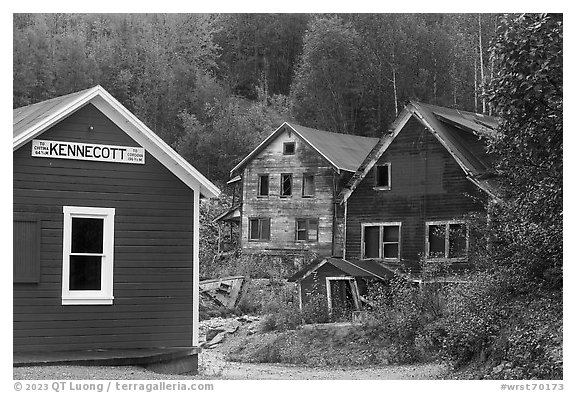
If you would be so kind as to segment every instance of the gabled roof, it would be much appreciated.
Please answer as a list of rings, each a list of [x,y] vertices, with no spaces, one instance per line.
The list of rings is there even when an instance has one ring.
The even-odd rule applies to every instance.
[[[496,135],[498,122],[496,118],[484,115],[426,104],[415,101],[411,101],[403,110],[367,156],[340,194],[337,200],[341,203],[345,202],[397,136],[411,117],[415,116],[437,139],[455,159],[466,175],[468,179],[492,196],[496,196],[496,191],[494,186],[488,178],[490,167],[490,159],[484,149],[480,151],[476,148],[472,147],[463,133],[471,134],[478,138],[483,137],[490,137]]]
[[[145,149],[190,188],[199,190],[200,194],[206,197],[214,197],[219,195],[220,191],[217,187],[192,166],[113,97],[99,85],[92,88],[23,107],[13,109],[13,151],[15,151],[53,126],[89,103],[94,105],[121,129]]]
[[[293,282],[300,281],[319,269],[323,265],[328,264],[332,265],[347,274],[353,277],[368,277],[383,280],[389,279],[394,276],[395,272],[374,260],[356,261],[351,261],[343,259],[333,258],[325,258],[323,259],[319,259],[299,271],[289,278],[288,281]]]
[[[231,176],[235,174],[256,156],[281,133],[286,129],[296,134],[330,163],[338,172],[342,171],[355,172],[366,156],[372,149],[379,139],[354,135],[329,132],[310,128],[285,122],[278,128],[231,170]]]

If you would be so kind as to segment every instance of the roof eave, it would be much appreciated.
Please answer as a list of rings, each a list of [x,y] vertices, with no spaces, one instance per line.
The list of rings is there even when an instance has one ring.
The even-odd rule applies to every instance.
[[[190,164],[179,155],[134,115],[99,85],[97,85],[49,117],[35,124],[20,134],[13,141],[13,150],[15,151],[34,138],[88,103],[92,104],[112,118],[113,113],[106,109],[110,108],[134,128],[129,130],[126,124],[118,119],[114,123],[142,145],[143,139],[151,143],[145,143],[148,149],[153,148],[154,153],[150,154],[163,163],[166,167],[189,187],[206,197],[217,197],[220,193],[219,189]],[[136,138],[134,132],[138,133],[143,138]],[[183,170],[174,169],[174,163]],[[169,162],[161,156],[166,156]]]
[[[82,107],[93,99],[103,89],[98,85],[78,97],[73,101],[53,114],[49,117],[42,120],[28,128],[13,139],[13,151],[15,151],[36,136],[49,128]]]

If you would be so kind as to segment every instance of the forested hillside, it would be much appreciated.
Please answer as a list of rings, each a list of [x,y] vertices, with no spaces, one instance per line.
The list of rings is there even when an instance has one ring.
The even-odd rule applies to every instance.
[[[489,54],[489,43],[497,27],[499,16],[488,14],[343,14],[206,14],[14,14],[13,49],[14,75],[13,106],[18,107],[100,84],[213,181],[226,181],[229,170],[262,139],[285,120],[332,131],[378,137],[409,99],[480,112],[490,111],[483,94],[483,81],[489,82],[495,73]]]

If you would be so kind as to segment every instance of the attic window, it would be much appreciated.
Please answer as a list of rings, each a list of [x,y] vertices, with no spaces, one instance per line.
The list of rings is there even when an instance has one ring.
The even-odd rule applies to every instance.
[[[381,165],[377,165],[375,168],[375,183],[374,188],[380,190],[391,190],[391,163],[386,163]]]
[[[295,153],[295,142],[285,142],[283,145],[283,154],[286,155],[294,155]]]

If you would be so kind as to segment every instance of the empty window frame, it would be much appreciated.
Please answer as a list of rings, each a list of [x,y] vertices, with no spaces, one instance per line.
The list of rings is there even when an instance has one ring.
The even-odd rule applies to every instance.
[[[426,241],[425,254],[427,259],[466,259],[468,251],[468,229],[465,223],[460,221],[434,221],[426,223]]]
[[[283,173],[285,174],[281,174],[280,195],[282,197],[288,197],[292,195],[292,186],[293,184],[292,179],[293,181],[292,174]]]
[[[362,259],[377,259],[392,260],[396,261],[400,260],[401,226],[401,222],[393,222],[389,223],[378,223],[362,224]]]
[[[268,196],[269,194],[269,175],[267,174],[262,174],[258,176],[258,194],[256,194],[260,197]]]
[[[391,163],[384,163],[386,164],[376,165],[374,170],[375,172],[375,179],[374,188],[380,190],[391,190]]]
[[[248,239],[251,241],[263,241],[270,240],[270,218],[249,218],[249,224]]]
[[[283,154],[286,155],[294,155],[295,153],[295,142],[284,142],[283,147]]]
[[[318,218],[300,218],[296,220],[296,241],[318,242]]]
[[[115,208],[76,207],[64,206],[63,257],[62,300],[62,305],[99,304],[113,304],[113,281],[114,222]]]
[[[304,174],[303,176],[302,189],[302,197],[313,197],[315,194],[315,182],[314,175],[310,174]]]

